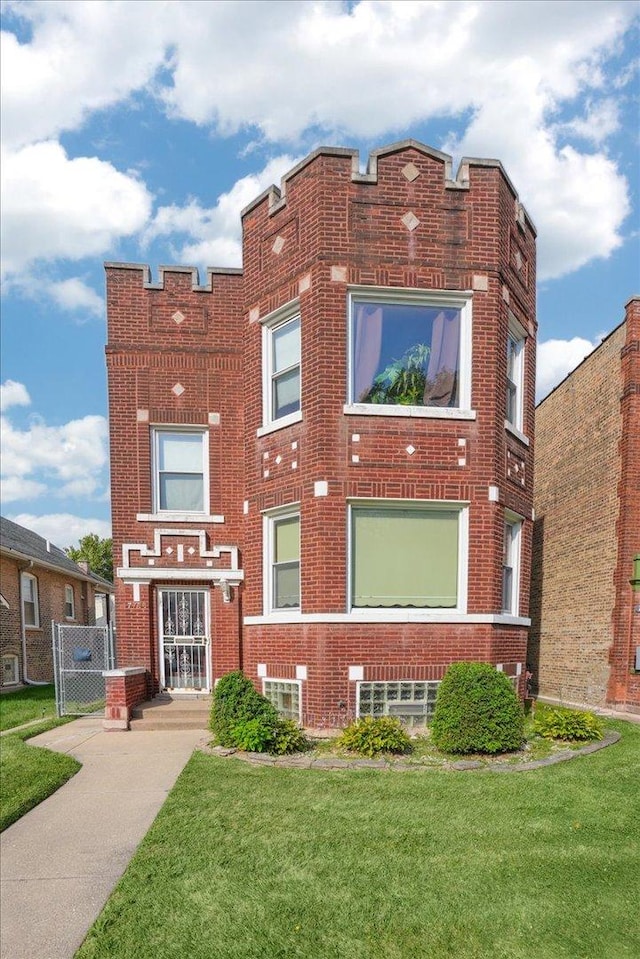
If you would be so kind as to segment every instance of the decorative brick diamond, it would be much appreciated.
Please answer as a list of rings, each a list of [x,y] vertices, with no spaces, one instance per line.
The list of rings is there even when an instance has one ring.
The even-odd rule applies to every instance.
[[[408,230],[412,232],[418,226],[420,222],[413,212],[410,211],[401,218],[401,221]]]
[[[172,555],[173,553],[173,548],[171,547],[167,547],[165,551],[167,555]]]
[[[402,174],[409,182],[413,182],[420,174],[420,172],[416,166],[410,161],[402,170]]]
[[[282,461],[282,457],[278,454],[275,459],[275,463],[279,465]]]
[[[193,547],[189,547],[187,551],[189,554],[190,555],[194,555],[195,551],[195,548]]]
[[[176,397],[180,397],[185,391],[185,388],[180,383],[176,383],[173,387],[171,391]]]
[[[522,269],[523,263],[523,259],[521,254],[520,251],[516,251],[515,256],[515,262],[517,270],[519,271]]]
[[[406,448],[406,452],[410,455],[411,455],[415,452],[415,448],[413,445],[409,444]]]
[[[285,241],[283,237],[279,236],[275,239],[272,247],[272,251],[277,255],[281,253],[285,245]]]
[[[185,321],[185,316],[180,311],[176,311],[172,316],[172,320],[178,325]]]

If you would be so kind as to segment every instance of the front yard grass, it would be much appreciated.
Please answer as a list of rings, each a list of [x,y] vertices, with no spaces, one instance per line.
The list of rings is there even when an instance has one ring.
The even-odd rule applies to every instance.
[[[257,766],[195,753],[75,959],[183,959],[440,959],[630,959],[640,954],[640,802],[640,726],[612,723],[622,734],[622,741],[593,755],[526,773],[450,772],[439,769],[404,772],[361,770],[330,771]]]
[[[11,692],[0,695],[0,731],[4,731],[34,720],[56,716],[55,689],[53,683],[45,686],[24,687]]]
[[[66,720],[49,719],[23,730],[3,736],[0,740],[0,832],[12,824],[54,792],[78,771],[81,764],[71,756],[57,753],[43,748],[30,746],[24,741],[29,737],[37,735],[65,722]]]

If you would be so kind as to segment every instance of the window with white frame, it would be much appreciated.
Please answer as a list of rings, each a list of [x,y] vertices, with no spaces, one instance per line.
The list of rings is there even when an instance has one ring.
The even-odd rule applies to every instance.
[[[387,503],[351,504],[351,608],[385,608],[460,609],[463,604],[461,600],[460,579],[465,552],[461,545],[461,537],[463,509],[452,504],[416,503]]]
[[[301,710],[300,681],[268,679],[263,679],[263,694],[272,704],[282,717],[297,722],[301,721]]]
[[[266,589],[265,606],[270,613],[300,608],[300,514],[297,512],[265,516],[266,567],[265,572]]]
[[[283,319],[280,311],[274,321],[263,324],[263,414],[264,426],[283,426],[300,418],[301,402],[301,341],[300,337],[301,325],[300,314],[286,315]]]
[[[377,406],[401,406],[448,409],[469,409],[471,404],[471,299],[463,294],[396,289],[392,290],[357,288],[350,293],[350,377],[349,403]]]
[[[526,335],[523,329],[514,316],[510,313],[509,328],[507,342],[507,372],[506,395],[506,411],[505,416],[506,422],[521,433],[523,429],[524,387],[524,352]]]
[[[16,654],[9,653],[2,656],[2,686],[15,685],[19,683],[19,660]]]
[[[65,585],[65,617],[68,619],[75,619],[75,602],[73,585]]]
[[[153,457],[154,509],[156,513],[170,512],[191,513],[202,513],[208,510],[209,495],[208,484],[208,433],[204,430],[169,428],[155,428],[152,433]]]
[[[439,681],[407,681],[394,682],[358,682],[357,687],[357,717],[366,717],[393,716],[409,727],[425,726],[432,717],[435,706]]]
[[[503,541],[502,580],[502,611],[507,614],[518,615],[519,611],[519,584],[520,562],[520,551],[522,520],[514,514],[505,515]]]
[[[36,577],[24,571],[21,575],[21,590],[23,613],[24,626],[38,628],[40,624],[39,617],[38,584]]]

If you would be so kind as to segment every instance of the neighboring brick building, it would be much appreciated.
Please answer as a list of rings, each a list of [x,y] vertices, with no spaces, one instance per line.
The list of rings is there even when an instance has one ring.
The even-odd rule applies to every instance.
[[[65,552],[34,532],[0,517],[0,654],[2,661],[1,686],[11,686],[26,682],[54,682],[51,621],[73,625],[95,624],[96,596],[103,599],[101,607],[108,608],[108,596],[114,592],[112,585],[71,560]]]
[[[355,714],[388,712],[423,723],[447,664],[464,658],[491,662],[508,671],[523,694],[527,638],[531,541],[535,358],[535,231],[501,165],[496,160],[463,160],[454,180],[449,157],[411,140],[375,151],[361,174],[356,151],[333,148],[317,150],[243,212],[244,270],[210,270],[203,287],[194,268],[162,267],[155,283],[145,265],[107,264],[108,346],[113,532],[117,568],[118,667],[145,667],[149,695],[159,690],[207,690],[222,673],[240,666],[284,712],[310,725],[339,725]],[[133,699],[140,696],[140,672],[132,674],[137,692],[125,695],[126,668],[107,712],[114,725],[126,725]]]
[[[640,712],[640,672],[636,667],[640,638],[640,298],[628,302],[625,320],[537,407],[536,477],[530,658],[538,693],[544,699],[594,707],[611,706]]]

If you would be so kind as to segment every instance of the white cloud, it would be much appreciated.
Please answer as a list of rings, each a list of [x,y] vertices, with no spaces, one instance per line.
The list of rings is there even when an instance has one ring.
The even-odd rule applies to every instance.
[[[63,258],[77,259],[103,253],[118,238],[131,235],[142,229],[150,213],[151,199],[146,187],[133,176],[120,173],[111,164],[95,158],[82,157],[70,160],[58,142],[48,141],[24,147],[15,152],[2,151],[2,234],[3,270],[8,276],[25,271],[35,260]]]
[[[228,192],[220,195],[215,206],[210,208],[203,208],[193,199],[184,207],[174,205],[161,207],[144,234],[145,244],[161,236],[186,237],[181,244],[176,240],[173,251],[178,261],[197,265],[242,266],[241,230],[240,211],[266,188],[274,183],[279,183],[282,176],[300,159],[290,155],[281,155],[271,160],[261,171],[239,179]]]
[[[2,487],[0,499],[5,502],[34,499],[47,493],[57,496],[95,498],[101,496],[105,483],[105,471],[107,463],[107,421],[103,416],[90,415],[56,426],[48,426],[40,417],[32,416],[26,429],[16,428],[4,414],[0,419],[2,449],[0,482]],[[9,398],[9,406],[29,403],[28,393],[23,384],[8,380],[3,386],[3,395]]]
[[[48,286],[49,293],[58,306],[69,311],[78,311],[93,316],[102,316],[104,312],[104,303],[102,298],[80,278],[75,277],[53,283]]]
[[[224,137],[244,130],[268,143],[295,143],[302,137],[347,143],[355,137],[385,141],[431,120],[449,118],[464,131],[447,145],[453,152],[501,158],[540,229],[540,276],[556,278],[616,249],[629,208],[628,183],[604,147],[617,126],[616,78],[608,75],[606,65],[637,13],[637,5],[623,1],[498,3],[450,0],[446,3],[366,0],[356,4],[275,0],[271,3],[129,2],[40,2],[8,4],[8,13],[28,20],[33,38],[22,45],[10,33],[5,36],[4,121],[15,160],[5,218],[11,243],[4,246],[15,269],[40,257],[77,257],[103,252],[114,239],[142,231],[148,219],[149,194],[138,180],[95,158],[68,159],[53,137],[81,126],[91,114],[143,90],[157,96],[172,116],[211,128]],[[177,251],[188,259],[237,263],[237,225],[229,229],[222,203],[207,210],[195,199],[188,208],[163,207],[154,221],[155,236],[186,235]],[[194,222],[185,229],[180,211],[190,212]],[[597,151],[585,151],[585,136]],[[81,195],[75,203],[76,180]]]
[[[70,546],[75,546],[82,537],[90,533],[95,533],[102,538],[111,538],[111,524],[105,520],[93,518],[86,518],[67,513],[56,513],[40,515],[35,515],[28,512],[7,516],[10,520],[35,532],[60,548],[64,549]]]
[[[574,337],[568,340],[554,339],[539,342],[537,349],[537,371],[536,394],[537,401],[541,400],[571,372],[590,353],[599,345],[600,338],[593,342],[581,337]]]
[[[12,406],[27,406],[31,404],[31,399],[27,390],[24,384],[9,379],[0,385],[0,411],[4,411],[8,409]]]

